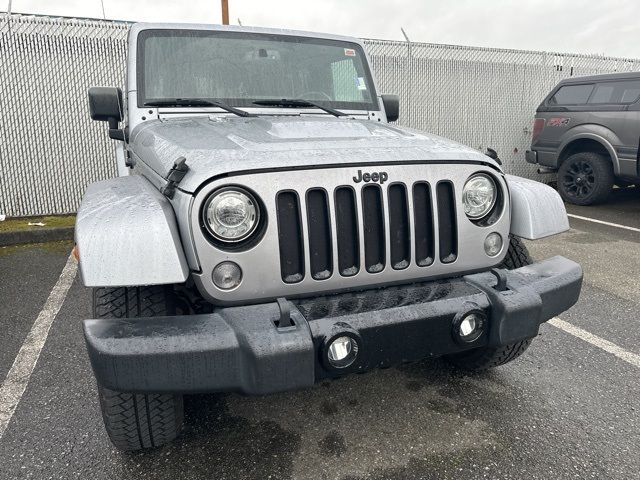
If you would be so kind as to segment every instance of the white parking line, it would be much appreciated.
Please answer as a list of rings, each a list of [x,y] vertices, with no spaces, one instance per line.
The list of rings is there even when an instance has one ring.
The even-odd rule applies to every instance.
[[[53,288],[44,306],[40,312],[16,357],[13,364],[0,388],[0,438],[1,440],[28,384],[30,378],[46,340],[51,326],[65,299],[69,289],[73,282],[77,271],[77,267],[74,257],[70,255],[57,282]]]
[[[578,327],[557,317],[553,317],[548,323],[605,351],[614,355],[624,361],[640,369],[640,355],[630,352],[615,344]]]
[[[587,217],[577,215],[573,214],[567,213],[567,216],[573,218],[609,226],[632,231],[640,233],[640,228],[637,228],[619,224],[604,221]]]

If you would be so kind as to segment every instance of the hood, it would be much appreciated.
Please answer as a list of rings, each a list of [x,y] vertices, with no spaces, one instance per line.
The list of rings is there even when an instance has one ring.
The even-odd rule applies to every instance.
[[[296,169],[321,166],[342,166],[346,164],[395,163],[423,161],[473,161],[498,166],[493,160],[478,151],[441,137],[373,121],[323,116],[289,116],[235,117],[227,116],[162,119],[143,123],[133,130],[129,146],[138,157],[161,176],[165,178],[177,158],[185,156],[189,171],[180,183],[180,189],[193,192],[205,181],[222,174],[269,169]]]

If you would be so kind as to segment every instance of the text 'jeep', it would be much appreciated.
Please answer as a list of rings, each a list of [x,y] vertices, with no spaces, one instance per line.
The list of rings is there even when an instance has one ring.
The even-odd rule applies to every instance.
[[[583,274],[578,264],[559,256],[533,264],[520,238],[537,239],[569,229],[566,214],[558,193],[540,183],[504,174],[498,160],[443,138],[387,124],[398,119],[398,97],[379,94],[361,41],[347,37],[268,29],[189,25],[135,24],[130,31],[125,103],[120,88],[94,87],[88,92],[92,118],[109,122],[109,136],[117,140],[120,177],[89,185],[77,215],[76,240],[84,284],[93,288],[93,318],[84,322],[84,331],[107,431],[115,446],[127,450],[159,446],[175,438],[182,424],[182,394],[231,391],[259,395],[311,386],[320,379],[442,355],[461,368],[482,369],[503,364],[519,356],[538,333],[540,324],[572,306],[578,300]]]

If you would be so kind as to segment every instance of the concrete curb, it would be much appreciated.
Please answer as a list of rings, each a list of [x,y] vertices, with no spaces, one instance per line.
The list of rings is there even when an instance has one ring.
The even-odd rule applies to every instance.
[[[8,231],[0,231],[0,247],[19,244],[38,243],[43,243],[64,240],[72,240],[74,237],[74,226],[66,227],[42,227],[35,229],[31,229]]]

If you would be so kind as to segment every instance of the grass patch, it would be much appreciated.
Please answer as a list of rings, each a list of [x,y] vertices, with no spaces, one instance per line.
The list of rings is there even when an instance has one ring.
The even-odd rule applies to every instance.
[[[54,216],[28,217],[8,218],[4,221],[0,222],[0,232],[6,231],[29,230],[34,230],[53,227],[73,227],[75,224],[76,215],[56,215]],[[29,223],[44,223],[44,226],[37,226],[29,225]]]
[[[0,256],[8,255],[20,252],[38,249],[53,253],[61,253],[68,254],[72,249],[74,244],[73,241],[67,240],[63,240],[61,241],[43,243],[21,244],[0,247]]]

